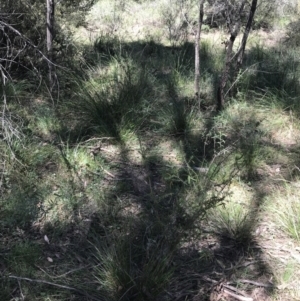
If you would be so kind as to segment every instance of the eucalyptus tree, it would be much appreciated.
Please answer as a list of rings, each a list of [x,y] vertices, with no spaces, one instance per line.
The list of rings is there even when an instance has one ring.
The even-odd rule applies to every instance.
[[[200,52],[199,54],[200,48],[200,42],[201,30],[203,21],[204,9],[204,4],[205,0],[199,0],[199,7],[198,20],[196,37],[195,42],[195,83],[194,81],[195,88],[194,86],[195,92],[195,96],[200,107]]]
[[[53,59],[53,46],[54,26],[55,4],[54,0],[46,0],[46,5],[47,9],[46,14],[46,39],[47,51],[48,57],[51,62],[47,65],[49,65],[49,80],[50,92],[52,92],[52,89],[54,85],[54,81],[53,64],[52,65]]]
[[[214,1],[208,0],[212,17],[215,15],[221,16],[229,32],[229,37],[227,41],[225,41],[226,51],[224,67],[220,77],[217,94],[217,109],[220,110],[224,107],[226,94],[227,96],[226,87],[229,91],[235,83],[236,76],[242,65],[246,45],[250,30],[251,30],[257,6],[257,0],[252,0],[251,4],[246,0],[235,0],[231,1],[227,0],[218,0]],[[234,52],[233,48],[235,40],[243,28],[244,31],[242,41],[237,52]],[[228,83],[231,83],[231,87],[228,89]]]

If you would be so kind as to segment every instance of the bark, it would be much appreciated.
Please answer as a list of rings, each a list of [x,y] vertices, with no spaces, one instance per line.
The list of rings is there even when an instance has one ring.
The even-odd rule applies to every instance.
[[[233,55],[232,57],[233,50],[233,46],[236,38],[240,31],[241,25],[241,19],[240,17],[243,11],[246,1],[247,0],[243,0],[237,13],[238,15],[236,18],[235,23],[233,27],[231,27],[231,33],[227,46],[226,56],[224,69],[222,73],[217,93],[217,110],[219,111],[223,109],[224,108],[225,100],[225,88],[229,79],[230,75],[230,71],[233,63]]]
[[[251,8],[249,14],[248,19],[245,30],[240,48],[238,51],[237,56],[236,68],[235,72],[235,76],[236,78],[242,66],[245,50],[247,41],[252,25],[253,21],[257,6],[257,0],[252,0]]]
[[[196,99],[199,104],[199,108],[200,106],[200,48],[200,41],[201,31],[203,20],[203,11],[204,1],[206,0],[200,0],[199,3],[199,11],[198,24],[196,36],[195,45],[195,84],[194,82],[195,88],[194,86],[195,91],[195,95]]]
[[[49,79],[50,91],[52,91],[54,84],[54,72],[53,65],[51,62],[53,62],[53,47],[54,27],[54,21],[55,5],[54,0],[46,0],[47,2],[47,16],[46,33],[47,51],[48,59],[50,60],[50,63],[48,63],[49,69]]]

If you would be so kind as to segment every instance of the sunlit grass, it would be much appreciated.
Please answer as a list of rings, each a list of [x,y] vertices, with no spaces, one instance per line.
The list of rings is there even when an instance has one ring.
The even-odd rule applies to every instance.
[[[262,261],[260,255],[252,245],[260,215],[268,216],[287,237],[299,243],[300,223],[299,194],[289,177],[298,165],[296,146],[299,141],[298,100],[296,93],[298,81],[297,51],[289,51],[287,59],[262,44],[258,36],[251,40],[245,56],[248,68],[237,80],[237,94],[233,100],[228,92],[224,112],[214,112],[216,89],[224,62],[224,48],[222,41],[228,38],[227,32],[206,27],[201,42],[201,106],[194,99],[194,22],[197,18],[197,7],[193,1],[174,2],[169,0],[145,1],[104,1],[97,2],[87,17],[87,25],[78,30],[76,37],[81,64],[78,68],[80,74],[59,75],[61,83],[68,76],[68,94],[63,91],[54,111],[54,104],[37,98],[32,106],[23,108],[26,139],[12,145],[19,165],[13,163],[12,158],[4,156],[0,171],[2,200],[0,213],[3,241],[17,242],[11,249],[4,271],[65,284],[92,294],[93,298],[77,292],[54,292],[42,287],[24,297],[33,300],[69,300],[78,298],[115,301],[128,300],[132,301],[176,299],[177,294],[167,287],[177,277],[190,277],[180,273],[185,263],[203,256],[213,264],[215,256],[200,238],[204,226],[223,240],[226,249],[228,243],[243,249],[243,254],[237,261],[243,261],[244,257]],[[281,275],[275,268],[273,272],[284,285],[289,285],[297,271],[288,263]],[[4,299],[22,299],[21,288],[27,293],[27,285],[15,282],[10,291],[5,291]],[[292,171],[285,174],[266,174],[267,166],[278,162]],[[265,178],[276,182],[278,186],[272,195],[263,190],[269,186]],[[252,266],[241,271],[244,278],[258,275]],[[196,291],[190,291],[189,284],[200,280],[188,279],[185,294],[191,299]],[[198,249],[187,247],[185,254],[181,254],[181,242],[198,245]],[[261,196],[267,205],[256,212],[254,206]],[[19,242],[25,236],[37,242],[38,247]],[[44,232],[52,238],[50,246],[43,241]],[[282,189],[282,176],[292,183]],[[46,255],[56,257],[52,263],[44,259]],[[24,97],[24,90],[15,88],[15,92]],[[232,259],[219,257],[226,265]],[[1,147],[8,150],[3,138]],[[240,35],[235,44],[235,50],[239,45]],[[22,111],[18,103],[13,109]],[[43,253],[39,250],[43,242]]]
[[[297,241],[299,244],[300,240],[300,211],[299,198],[300,196],[298,186],[300,181],[297,181],[291,184],[288,184],[280,191],[275,192],[267,198],[266,210],[272,214],[271,217],[274,221],[277,226],[279,230],[283,231],[286,235]]]
[[[165,238],[161,237],[146,238],[146,241],[142,241],[142,237],[137,234],[133,240],[130,233],[127,233],[127,237],[120,238],[114,245],[104,248],[95,246],[96,250],[95,257],[97,265],[94,269],[93,276],[104,293],[112,300],[140,300],[151,295],[152,298],[156,298],[168,284],[171,279],[173,272],[171,262],[173,255],[173,251],[168,244],[164,242]]]
[[[238,246],[247,248],[253,239],[253,234],[252,232],[255,226],[255,221],[251,206],[252,194],[246,186],[246,185],[236,183],[231,185],[224,203],[216,208],[210,210],[208,214],[208,223],[213,231],[224,240],[231,240]]]
[[[96,162],[91,151],[90,152],[88,148],[85,148],[77,146],[73,148],[67,146],[66,149],[66,158],[69,162],[75,169],[79,171],[79,170],[88,168],[92,169],[95,168]]]

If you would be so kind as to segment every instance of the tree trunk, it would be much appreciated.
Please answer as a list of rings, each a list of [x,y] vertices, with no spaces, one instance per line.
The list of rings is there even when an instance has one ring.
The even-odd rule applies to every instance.
[[[257,6],[257,0],[252,0],[251,8],[249,14],[248,19],[245,30],[240,48],[238,51],[237,56],[237,60],[235,70],[235,79],[236,79],[241,68],[243,61],[245,50],[246,45],[247,41],[252,25],[253,21]]]
[[[230,75],[230,71],[232,66],[233,60],[232,54],[233,50],[233,46],[236,38],[239,33],[241,25],[241,20],[240,16],[243,11],[246,1],[247,0],[243,0],[239,9],[237,13],[238,15],[234,25],[231,30],[231,34],[228,43],[226,43],[227,45],[226,57],[224,70],[223,70],[218,89],[217,94],[217,110],[219,111],[223,109],[224,108],[225,100],[225,88],[229,79]]]
[[[47,4],[47,22],[46,27],[47,51],[48,57],[50,61],[48,64],[49,68],[49,81],[50,91],[51,93],[54,85],[54,76],[53,63],[52,65],[53,59],[53,47],[54,27],[54,19],[55,5],[54,0],[46,0]]]
[[[194,85],[195,93],[195,97],[198,103],[200,108],[200,48],[200,40],[201,30],[203,19],[203,11],[204,1],[206,0],[200,0],[199,3],[199,13],[197,30],[195,44],[195,81]]]

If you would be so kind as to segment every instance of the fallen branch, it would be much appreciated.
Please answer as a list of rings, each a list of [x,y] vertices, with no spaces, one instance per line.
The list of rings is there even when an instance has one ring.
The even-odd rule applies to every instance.
[[[235,269],[247,267],[247,266],[255,264],[261,261],[262,260],[253,260],[255,261],[247,262],[246,262],[242,264],[228,268],[225,270],[227,271]]]
[[[64,289],[76,292],[81,295],[84,295],[96,301],[103,301],[84,292],[75,288],[64,285],[62,285],[46,281],[42,280],[28,278],[24,277],[20,277],[11,275],[12,276],[8,276],[8,278],[15,279],[18,281],[23,280],[30,282],[39,283],[48,285],[53,286]]]
[[[244,279],[239,280],[237,281],[241,283],[246,283],[261,287],[274,288],[274,285],[272,284],[267,284],[263,283],[250,280]]]
[[[227,289],[224,289],[224,293],[225,293],[236,299],[240,301],[253,301],[253,298],[249,297],[246,297],[238,295],[234,293]]]
[[[72,287],[67,286],[54,283],[42,280],[34,279],[24,277],[12,276],[14,275],[8,277],[10,278],[19,280],[23,280],[31,282],[40,283],[49,285],[65,289],[75,291],[80,292],[80,291]]]

